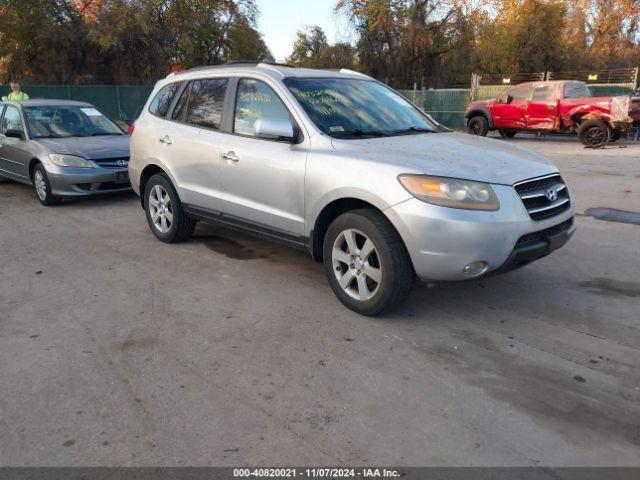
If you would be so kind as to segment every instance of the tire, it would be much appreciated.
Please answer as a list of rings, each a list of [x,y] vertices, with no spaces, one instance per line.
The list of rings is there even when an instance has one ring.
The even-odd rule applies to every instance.
[[[49,206],[57,205],[61,202],[61,198],[52,194],[51,185],[44,165],[39,164],[34,167],[33,174],[33,182],[37,198],[42,205]]]
[[[478,115],[470,118],[467,124],[467,132],[473,135],[486,136],[489,130],[488,121],[486,117],[482,115]]]
[[[361,209],[345,213],[336,218],[329,227],[325,236],[323,250],[323,261],[327,278],[334,293],[346,307],[362,315],[375,316],[389,310],[405,299],[409,292],[413,279],[413,270],[409,256],[399,235],[391,224],[380,212],[370,209]]]
[[[501,137],[506,138],[512,138],[517,134],[517,130],[500,129],[498,131]]]
[[[187,241],[194,232],[197,222],[188,216],[184,211],[176,191],[168,177],[163,172],[152,176],[148,181],[145,187],[144,198],[144,207],[149,227],[156,237],[164,243],[177,243]]]
[[[605,122],[598,120],[588,120],[581,124],[578,130],[578,139],[586,146],[592,148],[598,148],[604,146],[609,142],[611,135],[611,131],[609,127]]]

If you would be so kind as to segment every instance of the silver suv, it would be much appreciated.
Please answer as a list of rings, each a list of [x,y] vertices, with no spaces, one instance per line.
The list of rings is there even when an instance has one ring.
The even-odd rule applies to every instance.
[[[238,63],[189,70],[160,80],[133,128],[129,172],[133,188],[140,196],[151,231],[164,243],[188,240],[199,220],[210,221],[262,235],[309,251],[315,260],[324,263],[327,277],[336,296],[349,308],[364,315],[376,315],[399,303],[408,293],[414,276],[428,282],[466,280],[523,266],[563,246],[574,232],[572,203],[566,186],[553,163],[539,155],[500,141],[454,133],[440,125],[386,85],[354,71],[324,71],[265,64]]]

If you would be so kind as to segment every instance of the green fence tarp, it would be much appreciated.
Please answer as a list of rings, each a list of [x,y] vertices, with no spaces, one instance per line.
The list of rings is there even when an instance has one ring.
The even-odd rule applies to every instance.
[[[21,89],[33,99],[62,99],[84,101],[93,104],[115,119],[131,120],[139,108],[143,106],[154,86],[127,86],[63,85],[21,85]],[[10,87],[3,84],[0,88],[0,95],[4,96],[10,94]]]

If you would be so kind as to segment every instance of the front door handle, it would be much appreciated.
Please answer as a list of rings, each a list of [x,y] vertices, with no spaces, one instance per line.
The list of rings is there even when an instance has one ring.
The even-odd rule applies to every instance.
[[[172,139],[167,135],[165,135],[159,139],[160,142],[168,145],[172,144]]]
[[[222,158],[225,160],[231,161],[235,163],[235,162],[239,162],[239,160],[240,160],[238,156],[236,156],[235,152],[231,151],[222,154]]]

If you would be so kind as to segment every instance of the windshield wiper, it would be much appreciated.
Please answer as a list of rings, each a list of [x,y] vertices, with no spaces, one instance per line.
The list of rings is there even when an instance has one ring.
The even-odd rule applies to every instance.
[[[360,129],[356,129],[351,131],[335,132],[332,133],[336,134],[345,135],[349,135],[357,137],[371,136],[378,137],[385,137],[390,135],[390,132],[380,131],[368,131]]]
[[[119,135],[123,135],[123,133],[117,133],[99,132],[95,132],[90,135],[92,136],[104,136]]]
[[[396,130],[389,133],[395,135],[397,134],[414,133],[432,133],[435,131],[434,130],[426,128],[413,126],[406,129]]]

